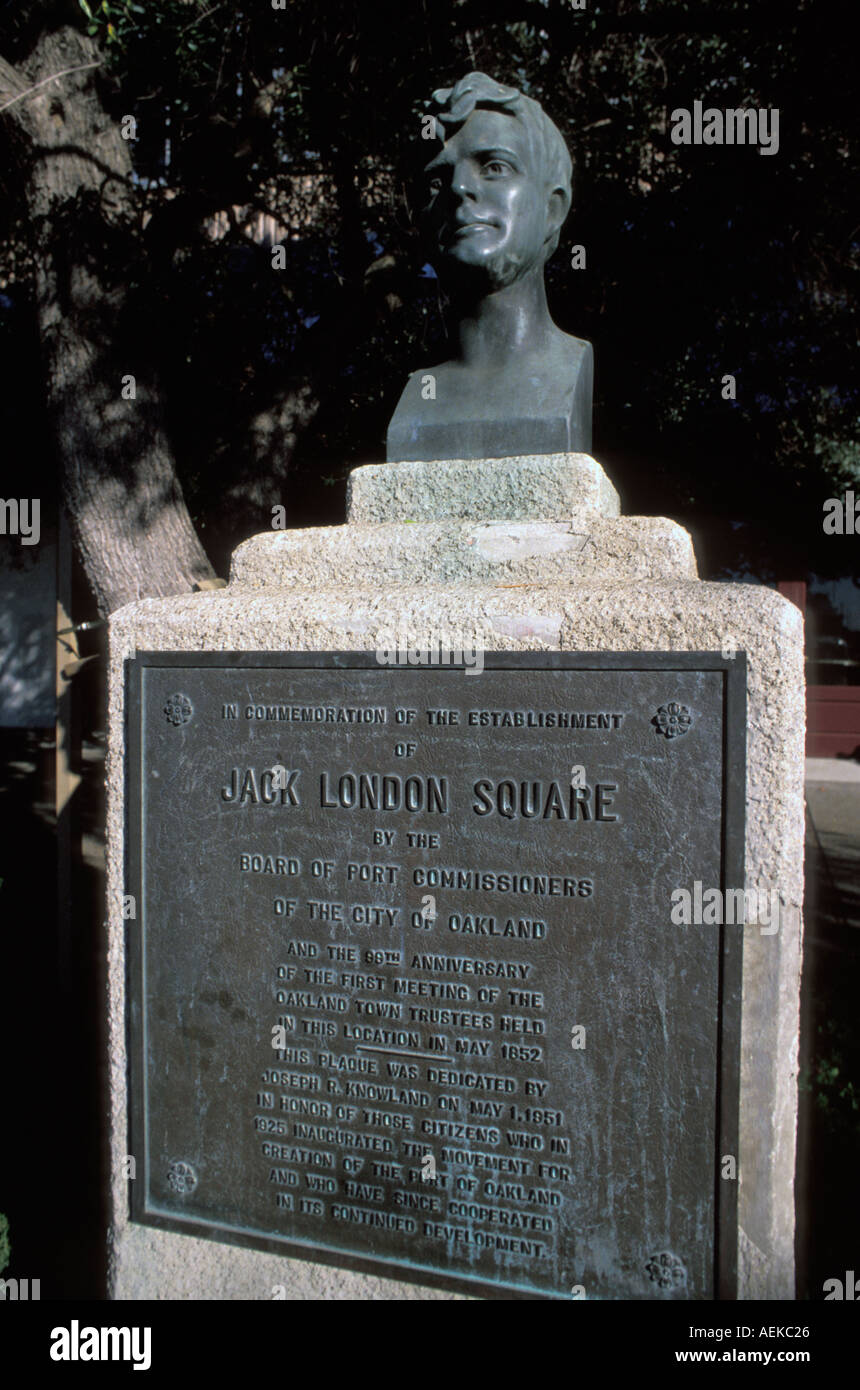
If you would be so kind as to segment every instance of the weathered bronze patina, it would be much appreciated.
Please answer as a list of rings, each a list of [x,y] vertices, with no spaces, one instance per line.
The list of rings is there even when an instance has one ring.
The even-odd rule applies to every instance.
[[[453,353],[445,360],[414,372],[408,381],[389,426],[386,451],[389,460],[486,457],[591,450],[592,345],[559,330],[548,313],[543,267],[558,245],[559,232],[571,206],[571,161],[563,137],[535,100],[480,73],[471,73],[451,88],[436,90],[424,134],[434,135],[424,173],[423,229],[428,255],[450,299],[454,333]]]
[[[129,665],[130,859],[137,918],[128,923],[134,1220],[156,1226],[415,1281],[501,1296],[706,1299],[733,1292],[735,1181],[722,1181],[722,1156],[736,1154],[740,928],[672,921],[673,891],[742,886],[744,662],[703,654],[487,655],[480,677],[460,667],[383,664],[370,655],[140,654]]]

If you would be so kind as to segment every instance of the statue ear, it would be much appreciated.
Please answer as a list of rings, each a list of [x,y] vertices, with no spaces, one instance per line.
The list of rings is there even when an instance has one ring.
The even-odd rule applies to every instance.
[[[548,198],[547,215],[548,237],[557,233],[563,224],[570,210],[571,200],[570,192],[560,185],[551,190]]]

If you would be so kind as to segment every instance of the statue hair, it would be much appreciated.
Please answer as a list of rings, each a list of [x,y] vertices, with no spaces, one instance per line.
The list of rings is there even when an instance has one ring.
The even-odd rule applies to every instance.
[[[515,88],[498,82],[484,73],[472,72],[460,79],[453,87],[435,89],[431,99],[434,119],[445,129],[461,126],[476,109],[497,109],[508,113],[520,121],[527,130],[532,150],[539,157],[547,186],[563,191],[566,201],[566,215],[572,200],[572,161],[562,134],[536,101]],[[557,232],[549,247],[549,256],[556,250],[559,236]]]

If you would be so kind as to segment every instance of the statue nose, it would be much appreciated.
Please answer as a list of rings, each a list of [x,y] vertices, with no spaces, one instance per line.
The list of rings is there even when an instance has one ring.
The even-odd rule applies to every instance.
[[[454,197],[462,201],[467,198],[473,198],[477,197],[476,180],[474,171],[466,161],[462,161],[455,168],[451,184],[451,192]]]

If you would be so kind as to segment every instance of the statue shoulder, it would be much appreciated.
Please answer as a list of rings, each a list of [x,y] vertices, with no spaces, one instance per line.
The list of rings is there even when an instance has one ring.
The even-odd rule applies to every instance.
[[[563,332],[559,329],[559,350],[569,357],[571,361],[579,362],[585,357],[593,358],[593,350],[591,342]]]

